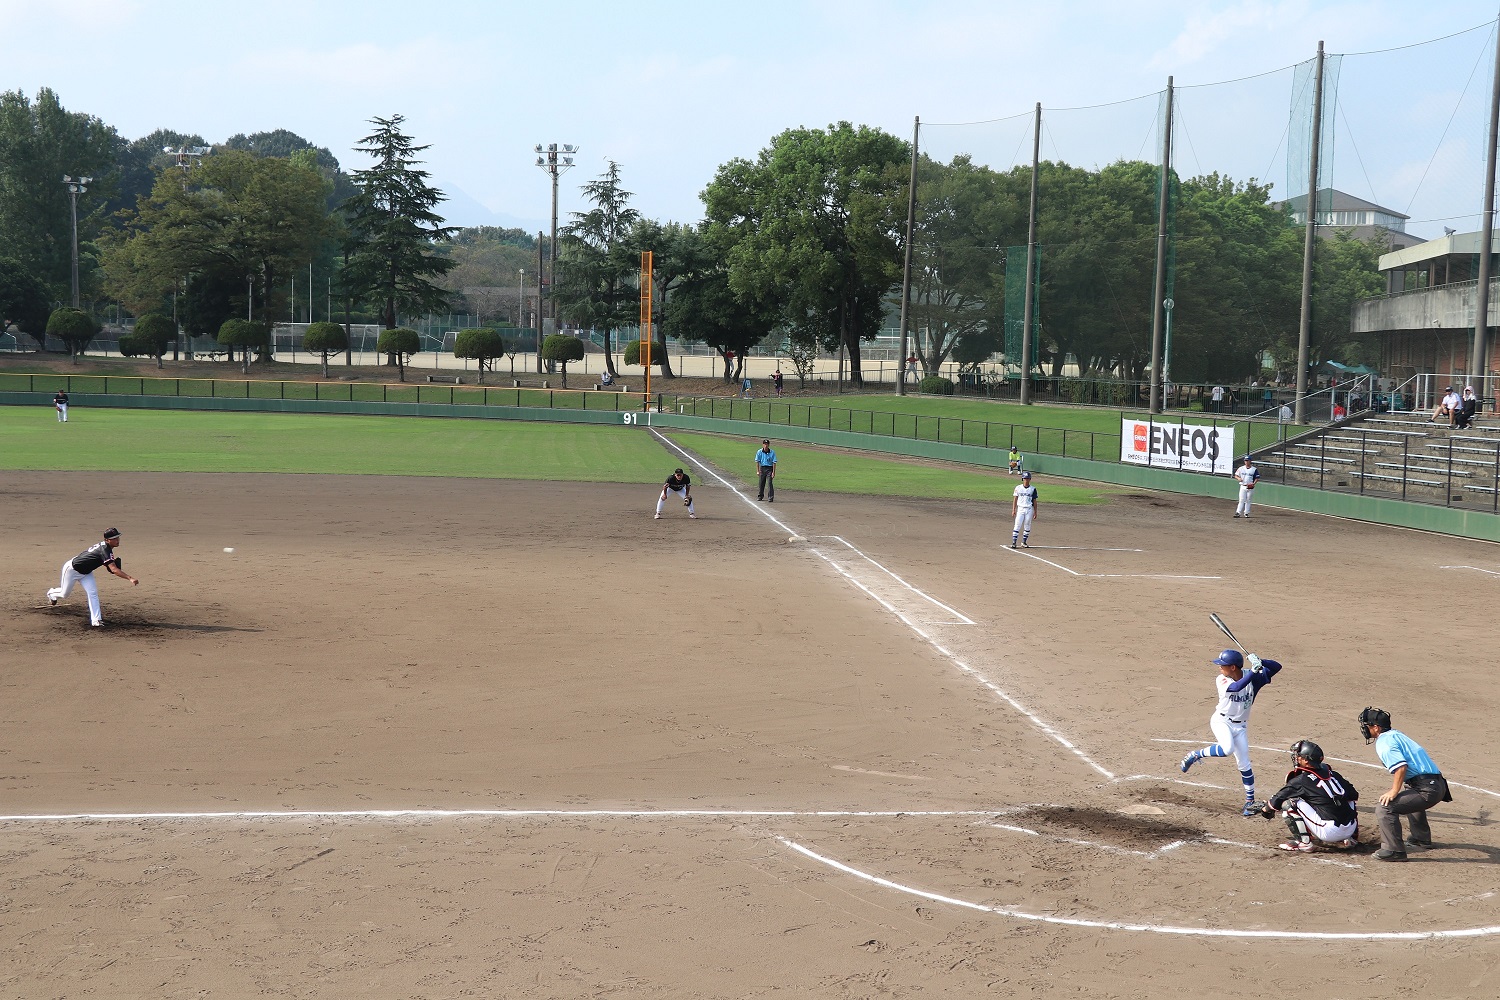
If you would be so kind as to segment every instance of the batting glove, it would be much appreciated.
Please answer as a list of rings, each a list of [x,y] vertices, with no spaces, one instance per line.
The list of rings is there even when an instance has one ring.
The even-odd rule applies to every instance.
[[[1260,672],[1263,668],[1261,658],[1255,654],[1251,653],[1247,655],[1246,659],[1252,672]]]

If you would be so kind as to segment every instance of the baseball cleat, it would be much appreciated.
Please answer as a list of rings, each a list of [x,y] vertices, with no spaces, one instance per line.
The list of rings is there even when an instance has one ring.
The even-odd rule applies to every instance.
[[[1409,848],[1430,849],[1433,847],[1433,842],[1429,840],[1418,840],[1407,838],[1404,845]]]
[[[689,513],[689,515],[688,515],[690,519],[697,519],[697,515],[694,513]]]
[[[57,605],[58,599],[50,596],[47,598],[49,607],[54,607]]]
[[[1407,856],[1405,852],[1382,849],[1375,852],[1373,856],[1376,860],[1387,862],[1403,862],[1407,861]]]
[[[1200,750],[1194,750],[1185,756],[1180,763],[1180,768],[1183,773],[1187,773],[1191,767],[1202,759],[1202,754]]]
[[[1030,549],[1029,542],[1023,541],[1020,547]]]
[[[1009,547],[1012,549],[1016,549],[1018,545],[1014,542],[1012,542]]]
[[[1317,847],[1310,841],[1305,842],[1301,841],[1288,841],[1278,845],[1279,850],[1291,852],[1299,852],[1310,853],[1316,851]]]
[[[662,515],[658,513],[654,515],[655,519],[661,519]]]

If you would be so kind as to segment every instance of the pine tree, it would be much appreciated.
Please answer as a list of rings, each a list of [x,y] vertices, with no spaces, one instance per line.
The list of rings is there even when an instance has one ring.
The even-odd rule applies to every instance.
[[[429,173],[418,168],[417,154],[430,147],[417,145],[402,131],[403,115],[371,119],[376,130],[355,147],[375,159],[374,166],[353,173],[358,192],[343,204],[348,220],[348,264],[342,280],[352,293],[377,305],[387,330],[398,326],[398,312],[440,311],[446,307],[450,293],[428,279],[443,277],[455,264],[451,259],[433,254],[433,243],[448,240],[457,227],[442,226],[444,219],[433,210],[446,196],[428,183]]]

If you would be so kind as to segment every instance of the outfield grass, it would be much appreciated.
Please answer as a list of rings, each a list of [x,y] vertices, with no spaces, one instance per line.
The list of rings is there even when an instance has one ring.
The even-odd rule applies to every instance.
[[[1018,479],[1000,472],[974,472],[803,447],[776,445],[778,480],[785,490],[893,496],[1009,502]],[[670,431],[666,436],[717,466],[752,481],[755,474],[753,455],[760,443],[755,439]],[[1113,488],[1068,486],[1037,481],[1040,495],[1046,503],[1087,504],[1100,503]]]
[[[0,469],[204,472],[332,473],[634,483],[660,481],[671,468],[672,458],[653,437],[637,428],[496,421],[370,416],[272,414],[72,408],[68,424],[57,423],[51,407],[0,407]]]

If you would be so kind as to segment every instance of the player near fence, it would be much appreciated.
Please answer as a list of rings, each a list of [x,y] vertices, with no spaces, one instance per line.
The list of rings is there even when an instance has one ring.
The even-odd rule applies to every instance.
[[[1233,473],[1239,484],[1238,498],[1234,517],[1250,519],[1251,497],[1260,476],[1259,472],[1254,464],[1251,455],[1245,454],[1242,460],[1242,466]]]
[[[1298,740],[1291,745],[1289,752],[1292,764],[1284,786],[1269,799],[1261,811],[1266,818],[1273,818],[1279,813],[1286,823],[1292,837],[1278,846],[1280,850],[1295,852],[1312,852],[1324,847],[1350,849],[1356,846],[1358,837],[1357,788],[1324,761],[1324,752],[1318,744],[1308,740]]]
[[[1208,724],[1217,742],[1192,751],[1181,760],[1180,768],[1185,774],[1194,765],[1206,757],[1235,757],[1245,794],[1245,804],[1241,814],[1247,817],[1257,815],[1262,807],[1255,797],[1255,781],[1249,753],[1248,718],[1258,692],[1283,668],[1276,660],[1262,659],[1253,653],[1242,655],[1238,650],[1225,649],[1210,663],[1220,669],[1216,684],[1218,702]],[[1250,670],[1243,669],[1248,659]]]
[[[1012,537],[1010,548],[1015,549],[1019,540],[1022,547],[1029,548],[1029,534],[1036,515],[1039,502],[1037,489],[1033,486],[1031,472],[1022,472],[1022,481],[1013,491],[1012,513],[1014,518]]]
[[[1009,448],[1008,457],[1008,473],[1019,475],[1024,472],[1023,463],[1023,457],[1017,447],[1013,445]]]
[[[667,477],[656,506],[655,519],[661,519],[663,508],[669,493],[681,498],[689,513],[689,517],[695,519],[697,517],[691,495],[691,479],[682,468],[677,468],[672,474]]]
[[[122,563],[115,550],[123,540],[118,529],[112,527],[105,531],[102,540],[63,564],[60,585],[56,588],[49,589],[46,596],[49,606],[54,606],[69,595],[75,585],[81,585],[87,597],[92,627],[102,627],[104,623],[97,585],[92,573],[102,567],[111,574],[128,581],[135,587],[140,581],[124,571]]]

